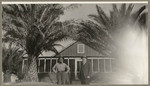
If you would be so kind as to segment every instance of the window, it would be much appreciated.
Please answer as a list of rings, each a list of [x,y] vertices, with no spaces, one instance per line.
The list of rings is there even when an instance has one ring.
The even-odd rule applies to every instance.
[[[92,59],[94,58],[90,59],[91,64],[92,68],[92,72],[97,73],[97,72],[101,72],[105,73],[112,72],[112,61],[111,63],[112,59],[110,58],[106,58],[100,59],[102,58],[98,59],[100,58],[97,59],[97,58]]]
[[[40,59],[40,63],[38,64],[40,64],[39,68],[39,72],[44,72],[44,59]]]
[[[85,53],[85,48],[84,44],[78,44],[77,47],[77,53]]]
[[[68,65],[68,59],[64,59],[64,63]]]
[[[93,59],[93,72],[98,72],[98,59]]]
[[[99,59],[99,72],[104,72],[104,59]]]
[[[105,68],[106,72],[111,72],[111,59],[107,59],[106,61],[105,59]]]
[[[52,69],[57,62],[57,59],[52,59],[52,64],[51,71]],[[52,70],[52,72],[53,72],[53,71]]]
[[[50,72],[51,64],[50,65],[51,61],[50,59],[46,59],[46,72]]]
[[[56,59],[49,58],[47,59],[48,58],[44,59],[42,58],[41,60],[41,57],[38,61],[37,66],[38,64],[38,72],[41,73],[48,72],[52,72],[52,68],[56,63]]]
[[[112,62],[111,64],[112,59],[99,59],[99,72],[112,72]]]

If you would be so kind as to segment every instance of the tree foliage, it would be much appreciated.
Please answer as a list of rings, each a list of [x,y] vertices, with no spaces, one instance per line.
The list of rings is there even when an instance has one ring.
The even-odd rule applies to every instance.
[[[12,45],[14,44],[10,43],[9,44],[7,43],[9,46],[3,45],[2,48],[2,66],[4,74],[8,69],[11,73],[12,72],[15,71],[17,74],[21,71],[17,70],[22,67],[20,65],[21,63],[23,58],[22,58],[24,54],[24,51],[23,50],[19,50],[19,48]]]
[[[80,24],[82,29],[81,38],[78,40],[84,41],[84,43],[88,44],[88,45],[97,50],[105,55],[110,55],[111,52],[116,50],[117,49],[117,45],[115,42],[117,38],[117,36],[121,35],[123,32],[123,30],[126,25],[130,25],[132,26],[137,25],[143,30],[146,32],[147,32],[147,12],[145,12],[146,6],[142,6],[141,8],[134,12],[133,11],[134,6],[133,4],[129,4],[127,7],[126,4],[122,4],[120,8],[119,7],[118,9],[116,4],[113,4],[112,7],[113,9],[108,13],[110,14],[106,14],[102,8],[98,5],[96,5],[97,13],[98,14],[91,14],[88,16],[92,19],[91,20],[81,21]],[[84,37],[86,38],[83,38]]]
[[[3,20],[3,29],[6,31],[4,41],[12,40],[13,41],[17,43],[26,51],[28,55],[32,55],[37,56],[43,52],[41,51],[45,51],[50,50],[56,53],[58,53],[54,46],[57,46],[56,42],[61,40],[67,36],[68,35],[64,34],[62,29],[63,27],[63,23],[58,21],[59,20],[59,16],[63,14],[63,6],[61,5],[55,4],[47,5],[29,4],[22,4],[16,5],[18,4],[15,4],[11,5],[3,5],[3,18],[6,18],[4,19]],[[9,20],[4,20],[7,19]]]

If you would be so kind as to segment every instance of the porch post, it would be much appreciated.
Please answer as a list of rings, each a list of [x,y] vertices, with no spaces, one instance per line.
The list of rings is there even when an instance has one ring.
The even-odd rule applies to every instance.
[[[44,72],[46,72],[46,57],[44,60]]]
[[[52,58],[50,58],[50,74],[52,72],[51,67],[52,69]]]
[[[92,73],[93,71],[93,59],[91,59],[92,67]]]
[[[38,64],[39,62],[38,67],[38,72],[40,72],[40,59],[37,60],[39,60]]]
[[[23,58],[22,67],[22,73],[25,71],[23,70],[24,68],[24,60]]]
[[[98,61],[98,72],[100,72],[99,63],[99,58]]]
[[[69,61],[69,56],[68,59],[68,65],[70,68]]]
[[[112,72],[112,63],[111,60],[113,59],[110,59],[110,72]]]
[[[104,61],[104,72],[106,72],[105,63],[105,58]]]

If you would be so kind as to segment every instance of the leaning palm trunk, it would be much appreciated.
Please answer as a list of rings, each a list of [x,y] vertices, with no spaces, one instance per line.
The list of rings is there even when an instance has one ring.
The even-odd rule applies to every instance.
[[[37,59],[33,58],[32,57],[31,62],[29,65],[28,70],[25,74],[23,81],[28,82],[38,82],[39,81],[38,77],[37,68],[36,60]]]

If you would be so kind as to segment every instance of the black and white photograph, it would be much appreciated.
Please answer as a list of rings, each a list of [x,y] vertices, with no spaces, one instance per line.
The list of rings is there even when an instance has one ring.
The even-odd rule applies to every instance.
[[[3,85],[15,85],[34,84],[41,85],[45,84],[50,85],[83,85],[116,84],[132,85],[139,84],[148,84],[148,2],[144,1],[138,2],[72,2],[6,2],[2,2],[2,69],[2,81]]]

